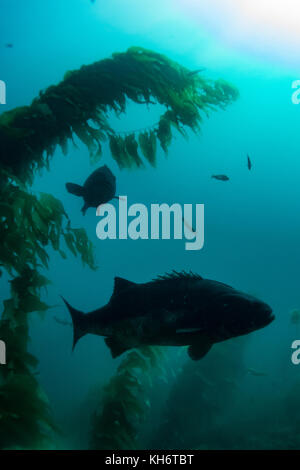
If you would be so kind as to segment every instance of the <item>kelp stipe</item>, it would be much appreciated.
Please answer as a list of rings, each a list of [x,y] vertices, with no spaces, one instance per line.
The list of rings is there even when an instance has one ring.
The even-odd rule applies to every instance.
[[[92,246],[83,229],[71,229],[69,220],[60,201],[50,195],[43,193],[38,197],[33,195],[15,178],[2,171],[1,176],[2,183],[0,209],[0,266],[9,274],[11,290],[11,298],[4,301],[4,308],[0,321],[0,337],[7,345],[7,364],[1,368],[0,393],[0,448],[39,448],[51,445],[51,437],[56,429],[52,421],[48,402],[35,377],[35,370],[38,363],[37,359],[28,353],[29,331],[29,314],[33,312],[45,312],[49,306],[40,300],[41,289],[46,287],[49,282],[40,270],[48,267],[49,256],[46,248],[50,246],[65,258],[66,255],[61,246],[63,242],[74,255],[80,255],[83,262],[94,269]]]
[[[0,324],[0,333],[7,346],[8,354],[8,364],[0,369],[1,377],[0,384],[0,448],[25,448],[48,447],[51,443],[50,437],[55,430],[51,417],[48,401],[43,394],[35,377],[34,372],[38,362],[36,358],[27,352],[27,348],[29,339],[28,328],[29,330],[28,313],[34,310],[44,311],[47,307],[39,298],[38,294],[41,287],[47,286],[47,280],[27,265],[22,274],[11,280],[11,298],[5,301]]]
[[[159,369],[162,374],[164,373],[162,364],[163,358],[162,350],[158,347],[144,347],[127,354],[118,368],[115,374],[104,388],[100,403],[92,418],[92,424],[90,446],[91,449],[113,450],[123,450],[128,449],[133,450],[139,448],[139,430],[141,425],[147,416],[150,405],[146,395],[147,386],[151,385],[153,372]]]

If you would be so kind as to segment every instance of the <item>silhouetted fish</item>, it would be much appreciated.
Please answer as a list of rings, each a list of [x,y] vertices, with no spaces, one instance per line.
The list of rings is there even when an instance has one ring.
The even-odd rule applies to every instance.
[[[82,210],[84,216],[86,211],[89,207],[97,207],[102,204],[108,203],[111,199],[116,198],[115,194],[116,190],[116,178],[108,167],[105,165],[96,170],[88,177],[83,186],[77,184],[71,183],[66,183],[66,188],[68,192],[77,196],[83,197],[84,201],[84,205]]]
[[[290,322],[294,324],[299,324],[300,322],[300,309],[293,309],[290,314]]]
[[[11,43],[6,43],[5,46],[7,48],[13,48],[13,44]]]
[[[56,316],[53,317],[55,321],[59,324],[63,325],[64,326],[72,326],[72,323],[61,319]]]
[[[213,178],[217,180],[224,181],[228,181],[229,179],[230,178],[226,175],[220,174],[222,175],[212,175],[212,179]]]
[[[206,70],[207,69],[203,67],[201,68],[200,68],[196,70],[188,72],[188,75],[191,75],[189,76],[194,75],[200,73]]]
[[[249,155],[247,155],[247,165],[249,170],[251,170],[252,166],[252,163],[250,159]]]
[[[267,376],[268,374],[262,371],[259,371],[252,368],[248,368],[247,371],[250,374],[254,376],[262,377],[263,376]]]
[[[227,285],[216,281],[205,279],[198,275],[191,273],[181,273],[173,272],[147,283],[139,284],[117,277],[115,279],[114,291],[108,304],[86,315],[75,309],[64,300],[72,317],[74,333],[73,349],[81,337],[89,333],[106,337],[105,341],[111,351],[112,356],[116,357],[126,351],[143,345],[180,346],[189,345],[188,354],[192,359],[197,360],[203,357],[215,343],[234,337],[246,334],[266,326],[274,320],[271,308],[266,304],[249,295],[242,293]]]

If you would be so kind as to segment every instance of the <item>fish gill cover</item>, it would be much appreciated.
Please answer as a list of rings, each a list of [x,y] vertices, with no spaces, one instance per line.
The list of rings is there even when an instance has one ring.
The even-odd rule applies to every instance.
[[[83,263],[92,269],[96,268],[91,244],[84,229],[73,228],[61,202],[52,195],[43,193],[38,196],[31,193],[30,186],[38,169],[49,168],[50,160],[58,144],[66,155],[68,151],[68,141],[73,141],[74,133],[88,148],[92,162],[98,161],[101,155],[103,141],[108,139],[112,156],[121,168],[142,166],[143,162],[140,153],[154,166],[156,159],[156,146],[158,141],[166,153],[172,140],[172,127],[185,136],[188,128],[199,133],[203,115],[208,115],[209,111],[225,107],[239,97],[237,88],[222,80],[209,80],[196,71],[191,71],[161,54],[138,47],[131,47],[127,52],[114,54],[109,58],[67,73],[62,82],[41,92],[31,105],[16,108],[0,115],[0,267],[10,275],[11,297],[4,301],[4,310],[0,322],[1,338],[6,342],[9,353],[7,367],[1,368],[0,403],[0,448],[39,448],[54,442],[53,433],[57,430],[52,420],[50,406],[35,377],[37,359],[28,353],[29,331],[29,314],[33,312],[45,312],[49,306],[40,300],[41,290],[47,286],[48,280],[40,273],[41,267],[48,268],[50,246],[66,259],[66,247],[75,256],[80,256]],[[126,113],[127,99],[139,104],[159,103],[167,109],[153,129],[122,136],[109,126],[107,119],[109,112],[113,110],[118,115]],[[127,414],[132,412],[133,389],[141,395],[141,384],[132,371],[141,366],[139,353],[132,352],[119,369],[108,389],[128,390],[128,400],[122,399],[122,411]],[[106,408],[120,407],[109,400],[104,403],[103,411],[95,421],[93,443],[100,449],[114,431],[114,423],[105,436],[99,435],[98,426],[107,419]],[[118,419],[120,432],[116,436],[112,447],[116,446],[128,428],[127,416],[121,415]],[[148,367],[145,359],[142,366],[146,372]],[[135,413],[140,399],[136,396]],[[134,439],[136,433],[132,430],[129,435]]]

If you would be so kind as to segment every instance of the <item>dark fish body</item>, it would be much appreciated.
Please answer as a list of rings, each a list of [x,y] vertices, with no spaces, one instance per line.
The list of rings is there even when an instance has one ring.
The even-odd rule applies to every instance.
[[[247,155],[247,166],[249,170],[249,172],[252,168],[252,163],[250,159],[249,155]]]
[[[73,348],[79,339],[88,333],[104,336],[106,343],[110,348],[112,356],[116,357],[127,350],[145,345],[178,346],[189,346],[188,353],[191,358],[197,360],[204,356],[209,350],[213,344],[234,337],[246,334],[266,326],[273,321],[274,316],[270,307],[266,304],[249,295],[240,292],[229,286],[219,282],[202,278],[198,275],[183,273],[173,273],[141,285],[121,278],[115,278],[115,285],[113,294],[107,305],[90,313],[85,314],[73,308],[65,301],[73,320],[74,338]]]
[[[77,184],[71,183],[66,183],[66,188],[68,192],[79,197],[83,197],[84,201],[84,205],[82,209],[83,215],[89,207],[97,207],[108,202],[115,197],[116,189],[116,178],[108,167],[105,165],[96,170],[88,177],[83,186]]]
[[[226,175],[222,175],[222,174],[220,175],[212,175],[212,179],[213,178],[217,180],[224,181],[228,181],[229,179],[230,178]]]

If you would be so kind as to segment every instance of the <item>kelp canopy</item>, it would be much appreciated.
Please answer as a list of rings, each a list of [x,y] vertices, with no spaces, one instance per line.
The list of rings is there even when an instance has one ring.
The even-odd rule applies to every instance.
[[[203,113],[207,114],[212,109],[223,108],[237,98],[238,94],[236,89],[223,80],[212,81],[202,77],[197,71],[193,72],[162,55],[139,47],[132,47],[124,53],[115,53],[111,58],[99,61],[66,74],[64,80],[56,86],[51,86],[34,99],[31,105],[17,108],[0,115],[0,163],[22,180],[30,178],[34,169],[48,165],[49,157],[53,155],[56,146],[60,145],[66,154],[67,142],[75,133],[88,148],[92,159],[97,158],[101,155],[102,147],[101,143],[108,138],[112,155],[120,167],[140,166],[142,161],[138,151],[138,146],[147,160],[153,165],[155,161],[157,139],[166,152],[171,140],[173,127],[184,135],[187,127],[195,131],[199,130]],[[128,99],[140,104],[159,103],[167,109],[151,132],[143,131],[137,137],[134,133],[123,137],[114,132],[107,122],[108,113],[113,110],[119,115],[126,112],[126,105]]]
[[[4,308],[0,320],[0,338],[7,344],[7,365],[0,368],[0,448],[23,447],[31,448],[41,446],[55,428],[52,422],[48,402],[41,390],[35,376],[36,359],[28,353],[29,329],[29,313],[34,312],[44,312],[49,307],[40,300],[41,289],[47,286],[48,281],[40,272],[42,267],[47,268],[49,259],[49,246],[66,259],[65,246],[93,270],[95,266],[91,244],[83,228],[73,228],[61,202],[53,196],[45,193],[38,195],[31,194],[28,185],[32,182],[36,170],[49,166],[50,158],[59,144],[67,154],[67,144],[75,135],[88,147],[92,161],[97,160],[101,155],[103,141],[108,140],[111,153],[120,168],[141,166],[143,162],[140,153],[154,166],[158,141],[166,153],[172,138],[172,127],[184,135],[189,128],[196,132],[200,129],[203,114],[207,114],[211,109],[223,108],[237,98],[238,91],[223,80],[213,81],[204,78],[197,72],[190,71],[162,55],[134,46],[127,51],[66,74],[62,82],[45,90],[28,106],[20,107],[4,113],[0,117],[0,276],[3,269],[10,277],[11,298],[4,301]],[[108,123],[109,113],[114,110],[118,116],[126,112],[128,100],[141,104],[158,103],[166,108],[158,123],[150,129],[121,136],[112,129]],[[101,447],[103,438],[97,438],[97,424],[105,422],[106,414],[104,409],[99,422],[95,424],[96,447]],[[121,374],[116,383],[120,380],[127,375]]]

